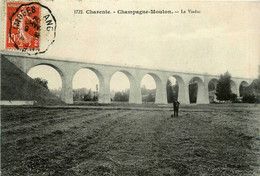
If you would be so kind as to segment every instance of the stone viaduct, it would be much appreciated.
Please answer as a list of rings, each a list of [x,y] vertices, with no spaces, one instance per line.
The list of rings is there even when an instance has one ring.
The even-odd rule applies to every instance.
[[[61,77],[62,81],[62,89],[61,100],[69,104],[73,104],[73,91],[72,86],[73,78],[76,72],[83,68],[91,69],[97,76],[99,80],[99,103],[110,103],[110,82],[112,75],[118,71],[124,73],[128,77],[130,84],[130,88],[129,103],[142,104],[141,85],[141,81],[143,77],[147,74],[151,75],[154,79],[156,84],[156,91],[155,104],[167,104],[167,94],[166,87],[169,77],[173,76],[177,81],[179,86],[178,99],[182,104],[189,104],[189,85],[191,80],[196,81],[198,85],[197,104],[209,104],[209,96],[208,85],[211,80],[216,87],[217,80],[219,79],[219,75],[200,74],[169,71],[151,69],[120,66],[90,63],[70,61],[58,60],[41,58],[23,56],[9,55],[2,55],[14,64],[21,70],[26,73],[32,68],[39,65],[47,65],[52,67],[57,70]],[[253,79],[242,78],[238,78],[232,77],[231,86],[232,92],[240,96],[239,91],[239,86],[244,83],[248,85],[252,83]]]

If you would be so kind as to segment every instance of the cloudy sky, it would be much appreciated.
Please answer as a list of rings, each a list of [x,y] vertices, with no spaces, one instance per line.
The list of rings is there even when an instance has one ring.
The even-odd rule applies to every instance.
[[[42,57],[53,57],[58,59],[113,64],[119,65],[138,66],[150,68],[159,68],[169,70],[214,74],[218,75],[228,70],[233,76],[240,77],[256,77],[258,73],[258,68],[260,57],[260,2],[198,2],[144,1],[109,1],[105,2],[101,1],[79,1],[71,0],[60,2],[56,0],[43,3],[50,8],[57,21],[57,34],[55,42]],[[112,11],[123,10],[171,10],[173,11],[182,9],[186,11],[189,9],[201,11],[197,14],[147,15],[120,15],[116,14],[108,15],[77,15],[73,14],[75,9],[90,10],[108,10]]]
[[[239,76],[243,77],[252,76],[256,76],[260,57],[260,2],[164,2],[135,2],[125,1],[121,3],[118,1],[103,2],[87,1],[68,1],[68,3],[51,1],[45,4],[50,7],[57,20],[57,37],[55,42],[46,55],[51,56],[66,57],[65,59],[72,59],[83,61],[92,61],[102,63],[107,63],[133,66],[137,65],[152,68],[161,68],[165,69],[215,74],[219,74],[229,70],[233,76]],[[73,9],[92,10],[147,10],[153,9],[160,10],[185,10],[192,9],[201,10],[200,14],[155,15],[74,15]]]

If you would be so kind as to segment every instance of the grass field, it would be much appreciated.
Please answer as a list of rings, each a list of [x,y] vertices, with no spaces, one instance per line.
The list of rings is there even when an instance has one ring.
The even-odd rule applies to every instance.
[[[145,175],[164,176],[177,175],[260,175],[260,107],[250,106],[240,104],[238,105],[205,105],[181,106],[180,117],[171,117],[170,106],[159,108],[145,107],[139,110],[119,108],[99,108],[95,109],[71,107],[61,108],[25,107],[2,107],[1,114],[2,135],[1,154],[2,175],[7,176],[24,175],[29,176],[48,175],[61,176],[94,175],[98,176],[105,175],[119,175],[126,176]]]

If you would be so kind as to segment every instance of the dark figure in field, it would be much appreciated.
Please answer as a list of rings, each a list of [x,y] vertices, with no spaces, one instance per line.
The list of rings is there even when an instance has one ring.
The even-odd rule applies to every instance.
[[[176,100],[174,100],[173,104],[174,112],[174,116],[178,116],[179,106],[180,103]]]

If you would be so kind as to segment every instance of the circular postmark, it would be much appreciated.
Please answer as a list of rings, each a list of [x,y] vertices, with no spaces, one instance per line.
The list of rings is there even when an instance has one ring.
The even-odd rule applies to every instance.
[[[56,32],[56,20],[52,13],[50,9],[43,5],[37,2],[33,2],[26,4],[21,4],[12,15],[10,19],[10,23],[9,36],[16,49],[21,51],[26,52],[31,55],[35,55],[41,53],[45,53],[48,49],[50,45],[52,45],[55,40]]]

